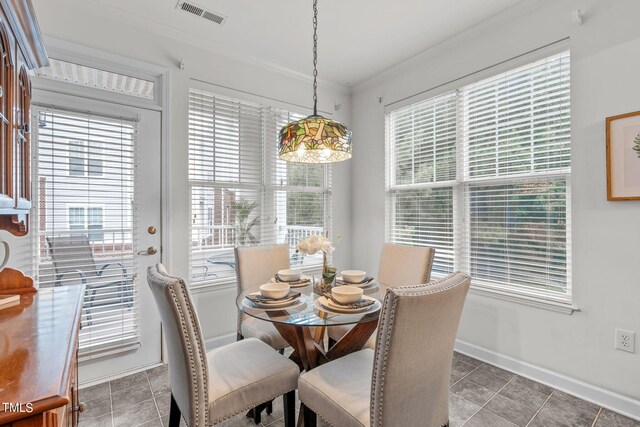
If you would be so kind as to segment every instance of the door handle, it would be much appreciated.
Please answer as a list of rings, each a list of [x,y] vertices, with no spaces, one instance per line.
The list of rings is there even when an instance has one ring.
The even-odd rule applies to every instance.
[[[147,250],[138,252],[137,255],[154,255],[157,253],[157,249],[153,246],[151,246],[147,248]]]

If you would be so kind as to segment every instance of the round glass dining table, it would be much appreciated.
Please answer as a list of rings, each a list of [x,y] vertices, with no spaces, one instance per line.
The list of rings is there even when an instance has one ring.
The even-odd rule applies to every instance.
[[[241,312],[247,315],[263,321],[272,323],[281,336],[289,343],[294,350],[290,357],[294,361],[307,371],[327,362],[362,349],[376,328],[385,292],[384,288],[375,283],[364,290],[364,295],[375,298],[378,302],[365,311],[356,313],[340,313],[324,309],[317,301],[321,296],[315,293],[311,284],[303,287],[291,288],[292,291],[300,292],[301,296],[296,303],[286,307],[265,309],[257,308],[246,299],[246,295],[259,292],[259,287],[249,288],[237,296],[236,305]],[[334,327],[342,325],[349,325],[353,326],[340,340],[330,345],[325,345],[325,335],[327,328]]]

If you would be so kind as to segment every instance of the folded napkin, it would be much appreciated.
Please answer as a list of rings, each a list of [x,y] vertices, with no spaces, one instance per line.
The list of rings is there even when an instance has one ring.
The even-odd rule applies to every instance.
[[[287,283],[293,286],[309,283],[310,281],[310,279],[301,279],[294,281],[285,281],[280,278],[278,274],[275,274],[275,281],[278,282]]]
[[[288,300],[292,301],[300,297],[300,292],[290,291],[285,297],[278,299],[274,299],[266,297],[260,294],[248,295],[244,296],[250,301],[256,303],[264,304],[273,303],[284,302]]]
[[[353,303],[348,304],[344,304],[338,301],[334,298],[332,294],[327,292],[328,293],[324,293],[324,296],[329,299],[337,305],[347,308],[356,309],[367,307],[373,305],[376,301],[373,299],[361,299]]]
[[[343,280],[336,280],[336,283],[339,285],[357,285],[368,284],[374,281],[374,277],[368,276],[360,282],[356,283],[353,283],[347,282]]]

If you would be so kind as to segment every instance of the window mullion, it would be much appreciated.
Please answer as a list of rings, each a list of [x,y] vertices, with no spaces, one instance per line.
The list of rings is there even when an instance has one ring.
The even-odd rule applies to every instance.
[[[466,272],[470,272],[469,251],[469,222],[468,218],[469,212],[465,191],[465,178],[467,175],[467,158],[468,140],[467,142],[465,127],[468,122],[468,113],[464,105],[464,93],[458,89],[456,92],[456,175],[457,183],[453,186],[454,202],[453,208],[454,228],[454,270]]]

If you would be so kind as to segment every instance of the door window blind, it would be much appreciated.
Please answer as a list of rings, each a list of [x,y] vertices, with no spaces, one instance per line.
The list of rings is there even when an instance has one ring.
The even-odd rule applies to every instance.
[[[468,271],[474,279],[474,286],[485,286],[499,291],[561,301],[570,300],[570,55],[565,52],[478,82],[434,98],[390,112],[387,117],[387,169],[388,239],[392,242],[436,247],[434,273],[444,273],[457,269]]]
[[[190,238],[192,282],[198,284],[235,283],[235,261],[233,251],[234,246],[281,243],[289,243],[291,250],[291,264],[307,271],[317,270],[322,263],[319,255],[307,257],[294,252],[300,238],[328,232],[330,223],[330,170],[327,166],[290,164],[277,159],[278,130],[289,121],[300,119],[302,115],[258,103],[243,101],[191,88],[189,96],[189,171],[191,194],[191,233]]]
[[[82,313],[79,346],[80,354],[89,357],[97,352],[108,351],[137,344],[139,335],[137,282],[135,276],[136,264],[133,252],[133,242],[136,219],[133,206],[135,195],[136,122],[54,109],[36,108],[33,119],[37,151],[36,175],[37,197],[35,208],[37,213],[36,254],[40,286],[45,287],[86,284],[86,291]]]

